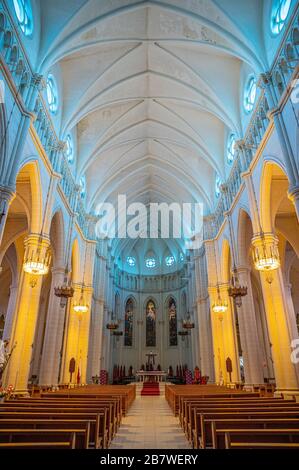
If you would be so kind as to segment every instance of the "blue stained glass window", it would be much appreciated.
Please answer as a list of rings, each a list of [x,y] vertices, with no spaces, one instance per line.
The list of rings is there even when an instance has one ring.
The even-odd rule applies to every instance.
[[[227,153],[227,160],[230,164],[234,161],[235,151],[235,147],[236,139],[234,134],[231,134],[228,140]]]
[[[49,109],[52,113],[56,113],[56,112],[58,108],[58,97],[56,84],[53,76],[52,75],[48,75],[47,81],[47,85],[46,89],[47,93],[47,99],[49,107]]]
[[[14,7],[15,11],[18,21],[20,27],[24,34],[27,36],[31,35],[33,31],[33,20],[32,9],[30,0],[13,0]]]
[[[154,268],[156,266],[156,262],[155,258],[147,258],[145,263],[147,268]]]
[[[256,99],[257,87],[256,79],[253,75],[248,81],[248,82],[245,88],[244,97],[244,108],[247,113],[250,113],[253,109],[255,102]]]
[[[69,163],[72,163],[73,161],[73,148],[72,139],[70,135],[68,135],[66,139],[66,155]]]
[[[127,262],[130,267],[134,267],[136,265],[136,261],[134,257],[128,256],[127,258]]]
[[[174,257],[172,256],[167,256],[165,259],[165,264],[169,267],[173,265],[175,261]]]
[[[219,198],[221,190],[220,191],[220,187],[222,183],[220,176],[217,173],[215,181],[215,194],[217,198]]]
[[[291,4],[291,0],[282,0],[276,1],[274,0],[273,3],[272,7],[271,22],[271,30],[274,35],[278,35],[282,30],[285,24],[290,8]]]
[[[86,194],[86,180],[84,176],[82,176],[79,181],[80,189],[81,187],[80,191],[80,195],[83,200]]]

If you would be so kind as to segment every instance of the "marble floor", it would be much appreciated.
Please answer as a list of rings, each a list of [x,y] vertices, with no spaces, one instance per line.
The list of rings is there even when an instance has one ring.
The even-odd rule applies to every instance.
[[[143,396],[142,398],[138,392],[137,397],[129,411],[128,415],[123,418],[120,428],[110,447],[112,449],[189,449],[190,447],[179,425],[178,418],[174,417],[162,391],[162,395],[151,397]]]

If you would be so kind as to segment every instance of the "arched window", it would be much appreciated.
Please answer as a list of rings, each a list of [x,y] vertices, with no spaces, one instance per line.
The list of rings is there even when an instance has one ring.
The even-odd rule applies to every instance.
[[[84,176],[82,176],[79,181],[80,191],[80,196],[83,200],[85,198],[86,192],[86,180]]]
[[[274,0],[272,4],[271,21],[271,30],[274,35],[278,35],[282,30],[285,24],[290,8],[291,4],[291,0]]]
[[[67,158],[69,163],[73,163],[73,146],[72,139],[70,135],[67,135],[66,142],[66,156]]]
[[[18,20],[19,25],[24,34],[27,36],[31,35],[33,31],[33,20],[32,9],[30,0],[13,0],[15,12]]]
[[[125,323],[124,342],[124,346],[132,347],[133,345],[133,316],[134,306],[133,301],[132,299],[128,299],[126,303],[125,310]]]
[[[49,74],[47,80],[47,84],[46,88],[47,94],[47,99],[49,107],[50,112],[55,113],[57,112],[58,106],[58,96],[56,83],[54,78],[53,75]]]
[[[220,192],[220,187],[222,183],[220,176],[217,173],[215,181],[215,192],[216,198],[219,198],[220,194],[221,190]]]
[[[149,300],[146,306],[146,347],[155,347],[156,345],[156,308],[155,303],[151,300]]]
[[[127,263],[130,267],[134,267],[136,264],[136,259],[134,257],[130,256],[128,256],[127,259]]]
[[[175,261],[174,256],[170,255],[168,256],[166,256],[165,261],[166,266],[171,267],[174,263]]]
[[[169,328],[169,345],[172,346],[177,346],[178,342],[177,335],[177,320],[176,303],[174,299],[170,297],[168,304],[168,308]]]
[[[235,154],[235,147],[236,139],[234,134],[231,134],[228,140],[227,151],[227,160],[230,165],[234,160]]]
[[[253,109],[255,102],[256,98],[257,88],[256,78],[252,75],[249,79],[245,88],[244,95],[244,108],[247,113],[250,113]]]

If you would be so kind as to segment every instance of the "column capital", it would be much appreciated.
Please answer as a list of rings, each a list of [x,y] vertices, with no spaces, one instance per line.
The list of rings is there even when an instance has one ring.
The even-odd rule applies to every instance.
[[[278,243],[278,239],[275,234],[274,234],[270,232],[265,232],[267,233],[262,233],[254,234],[253,238],[252,239],[252,243],[254,247],[259,247],[262,245],[266,245],[273,244],[277,245]]]
[[[261,73],[258,80],[257,85],[259,88],[266,89],[271,86],[272,86],[272,77],[270,73],[271,72],[263,72],[265,73]]]
[[[36,73],[34,73],[31,78],[31,86],[38,89],[40,91],[45,88],[46,88],[46,82],[43,75]]]
[[[288,198],[294,203],[299,200],[299,184],[298,186],[290,187],[288,191]]]

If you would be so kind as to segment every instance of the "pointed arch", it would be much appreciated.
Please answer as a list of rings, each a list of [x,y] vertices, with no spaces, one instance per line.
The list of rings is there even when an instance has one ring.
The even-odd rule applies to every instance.
[[[135,302],[133,298],[134,297],[129,297],[126,301],[125,306],[125,316],[124,321],[125,325],[124,338],[124,346],[127,347],[132,347],[133,345],[134,322],[134,318]]]
[[[157,314],[156,305],[155,301],[151,298],[147,300],[146,305],[146,347],[156,347],[156,320]]]
[[[177,325],[177,303],[174,297],[170,296],[166,301],[167,314],[168,328],[169,346],[174,347],[178,346]]]

